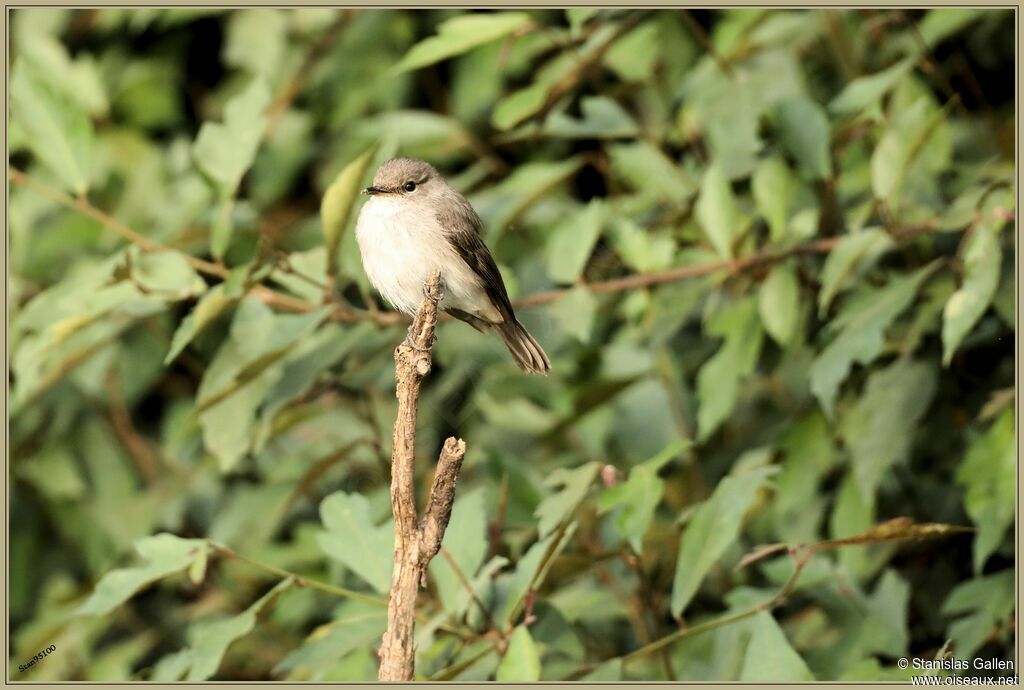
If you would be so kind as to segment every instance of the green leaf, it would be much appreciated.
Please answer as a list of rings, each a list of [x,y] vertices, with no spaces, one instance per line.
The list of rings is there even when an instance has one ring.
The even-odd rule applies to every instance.
[[[379,644],[387,622],[386,610],[379,606],[351,600],[338,605],[333,621],[315,629],[299,647],[289,652],[274,669],[274,674],[286,674],[287,680],[323,680],[326,671],[355,650],[370,649]]]
[[[834,298],[854,283],[885,253],[891,250],[895,245],[887,233],[882,228],[868,228],[842,237],[827,257],[822,271],[821,288],[818,301],[819,317],[824,317]]]
[[[630,218],[615,213],[609,220],[607,237],[616,251],[627,265],[639,272],[653,272],[663,270],[672,265],[676,251],[676,241],[667,229],[651,229],[643,228]]]
[[[543,484],[551,489],[562,485],[562,489],[543,499],[534,512],[534,516],[539,520],[538,531],[539,537],[545,537],[572,515],[589,490],[600,468],[599,463],[591,462],[574,469],[559,468],[550,473]]]
[[[266,125],[266,119],[262,113],[270,101],[270,91],[262,78],[253,78],[245,90],[231,98],[224,107],[224,119],[222,123],[204,122],[192,147],[192,152],[198,166],[215,184],[222,199],[233,195],[242,177],[253,162]]]
[[[597,312],[598,300],[584,285],[578,285],[566,291],[556,302],[549,307],[549,312],[551,316],[560,326],[564,332],[585,344],[590,342],[594,322]]]
[[[163,656],[155,665],[148,679],[149,681],[162,682],[175,682],[181,680],[183,675],[188,672],[192,664],[192,650],[187,647],[176,652]]]
[[[913,178],[915,173],[924,178],[926,174],[942,169],[950,158],[951,146],[948,132],[944,128],[945,109],[939,109],[932,103],[930,95],[922,95],[892,117],[882,137],[871,156],[871,175],[872,189],[877,198],[885,200],[891,205],[895,204],[907,180],[921,183]]]
[[[745,652],[739,680],[744,681],[769,682],[806,682],[816,680],[805,662],[790,644],[783,631],[770,613],[762,612],[757,615],[750,626],[752,630],[750,639]]]
[[[354,348],[365,342],[366,337],[373,338],[374,325],[367,321],[356,325],[325,324],[312,335],[303,339],[282,361],[283,371],[273,388],[268,391],[261,405],[254,443],[254,452],[261,452],[278,430],[276,420],[287,415],[286,410],[310,391],[313,385]],[[353,424],[347,430],[355,436],[359,434],[359,428]]]
[[[600,12],[599,8],[576,8],[574,9],[565,9],[564,12],[569,23],[571,32],[574,37],[579,36],[582,27],[592,18]]]
[[[729,179],[720,165],[713,163],[706,171],[702,180],[699,197],[695,209],[696,217],[704,232],[719,256],[725,259],[732,259],[734,244],[741,231],[739,215]]]
[[[526,163],[517,167],[514,172],[498,184],[470,197],[469,200],[485,222],[485,239],[490,245],[526,207],[557,188],[579,169],[583,162],[578,156],[563,160]]]
[[[674,402],[671,390],[673,384],[659,376],[645,376],[626,388],[616,397],[607,422],[611,429],[624,460],[642,461],[657,453],[673,442],[684,437],[673,409]],[[631,377],[637,374],[627,372]]]
[[[777,157],[763,159],[755,169],[751,181],[753,196],[759,212],[769,224],[771,241],[776,243],[784,239],[798,183],[787,165]]]
[[[67,189],[77,195],[83,195],[89,188],[89,171],[94,137],[93,128],[88,113],[82,108],[61,95],[20,61],[15,67],[10,88],[11,117],[25,133],[25,141],[33,153]]]
[[[501,131],[507,130],[521,123],[539,111],[546,103],[550,85],[543,81],[538,81],[503,98],[495,107],[492,113],[491,122],[495,128]]]
[[[980,8],[956,7],[929,9],[916,28],[922,41],[929,49],[933,49],[946,38],[955,34],[979,18],[991,15],[993,11]]]
[[[581,117],[578,119],[570,117],[563,112],[552,112],[543,124],[543,132],[546,136],[575,139],[588,138],[608,139],[636,137],[638,130],[636,123],[617,101],[607,96],[592,96],[581,99],[580,106]]]
[[[249,199],[260,208],[266,208],[286,199],[300,177],[305,174],[314,155],[310,143],[315,137],[313,116],[307,112],[294,109],[286,109],[280,113],[276,127],[269,132],[264,146],[257,157],[249,174]]]
[[[1007,326],[1011,329],[1015,329],[1016,313],[1016,299],[1015,276],[1003,274],[992,301],[992,305],[995,311]]]
[[[14,470],[16,476],[29,482],[36,490],[49,499],[57,501],[80,498],[87,494],[88,487],[70,450],[60,446],[52,446],[34,454],[30,461],[21,463]]]
[[[672,443],[656,456],[632,468],[626,481],[603,492],[597,502],[598,510],[603,513],[621,507],[615,518],[615,525],[620,534],[626,538],[636,553],[641,553],[643,540],[664,490],[664,482],[656,475],[661,467],[689,446],[689,442],[679,440]]]
[[[918,423],[924,416],[936,391],[936,373],[932,365],[902,357],[885,368],[872,373],[862,393],[841,420],[840,433],[850,453],[854,472],[864,493],[871,496],[895,463],[907,461]]]
[[[491,123],[497,130],[506,130],[519,124],[536,114],[547,105],[556,106],[558,101],[549,102],[553,95],[559,95],[559,99],[565,98],[565,93],[556,94],[558,85],[564,85],[581,63],[586,63],[589,59],[600,60],[608,40],[616,30],[617,24],[613,22],[600,24],[587,38],[581,46],[572,52],[564,51],[556,51],[555,55],[538,69],[534,70],[530,85],[516,91],[501,99],[494,107],[491,117]]]
[[[516,564],[515,572],[509,578],[505,600],[496,619],[497,624],[504,626],[509,623],[530,590],[536,590],[543,582],[554,561],[564,549],[575,532],[576,524],[571,522],[564,530],[557,530],[532,545]]]
[[[186,255],[176,251],[136,252],[131,249],[127,255],[129,257],[131,277],[139,290],[145,294],[151,293],[168,301],[177,301],[201,294],[207,290],[206,284],[190,264]]]
[[[740,534],[743,517],[753,503],[758,492],[767,482],[769,477],[775,470],[771,467],[763,467],[738,475],[729,475],[722,479],[710,497],[696,509],[682,536],[676,567],[671,597],[670,610],[674,616],[679,616],[693,598],[704,578],[713,566]]]
[[[624,81],[630,82],[646,82],[652,78],[654,68],[660,58],[661,48],[658,24],[654,21],[646,21],[612,44],[604,56],[604,64]]]
[[[828,528],[829,537],[839,540],[871,532],[876,526],[876,494],[864,492],[856,475],[856,467],[851,467],[840,483],[829,519]],[[863,581],[878,571],[888,559],[887,553],[893,547],[866,542],[862,545],[850,545],[840,550],[838,555],[840,568],[857,580]]]
[[[472,142],[472,137],[457,119],[427,110],[402,109],[374,114],[372,118],[360,121],[353,128],[354,138],[364,146],[381,141],[390,142],[406,155],[431,160],[440,157],[449,157],[467,149]]]
[[[16,350],[12,368],[16,373],[15,402],[29,400],[73,373],[76,366],[91,363],[89,359],[139,320],[163,312],[168,304],[201,293],[207,287],[179,252],[144,252],[132,246],[81,272],[68,275],[65,279],[41,293],[28,303],[14,323],[14,331],[24,337]]]
[[[619,533],[626,538],[633,550],[637,553],[642,552],[642,542],[664,490],[664,482],[658,478],[656,472],[643,464],[631,470],[627,481],[609,490],[601,496],[598,506],[602,511],[622,506],[616,517],[615,524]]]
[[[831,470],[840,457],[827,422],[819,410],[814,410],[799,418],[789,426],[778,445],[784,456],[779,474],[775,479],[777,489],[771,507],[775,531],[780,540],[789,543],[806,543],[820,540],[818,528],[820,520],[816,519],[824,510],[824,498],[819,495],[819,482],[825,474]]]
[[[397,73],[421,68],[463,53],[501,38],[526,26],[531,21],[527,14],[519,12],[490,12],[464,14],[448,19],[439,25],[438,34],[413,45],[392,70]]]
[[[390,591],[394,541],[394,527],[391,519],[379,526],[374,525],[370,516],[370,505],[368,499],[360,494],[349,494],[339,491],[327,496],[320,505],[321,520],[326,529],[317,534],[317,542],[324,553],[340,562],[379,592],[386,595]]]
[[[211,621],[202,620],[194,624],[190,630],[190,645],[192,652],[192,663],[187,681],[202,681],[211,678],[217,671],[228,648],[232,643],[251,632],[255,626],[257,614],[275,597],[295,583],[294,578],[288,577],[280,582],[240,614],[226,619]]]
[[[252,166],[266,127],[266,119],[262,114],[270,101],[270,93],[262,76],[251,80],[247,88],[229,100],[224,107],[224,123],[204,122],[192,147],[192,153],[198,167],[216,189],[220,200],[216,213],[211,234],[211,251],[216,258],[222,258],[229,244],[233,228],[232,215],[235,195],[243,175]]]
[[[656,147],[646,141],[610,145],[607,150],[612,162],[612,173],[636,191],[645,194],[674,203],[683,203],[697,191],[695,183],[677,164]]]
[[[910,597],[910,585],[894,570],[888,569],[881,577],[874,591],[867,600],[867,607],[871,615],[868,620],[869,632],[875,639],[877,647],[901,656],[907,654],[909,636],[907,616]]]
[[[831,539],[849,538],[866,532],[875,525],[875,494],[863,492],[854,467],[843,478],[836,493],[829,526]],[[859,578],[864,578],[872,571],[867,552],[869,547],[853,546],[842,549],[838,552],[839,565],[845,570]]]
[[[685,107],[679,112],[684,132],[692,130],[706,141],[711,159],[722,166],[727,177],[734,180],[749,174],[757,164],[757,155],[762,147],[759,131],[763,114],[782,99],[804,95],[804,77],[795,51],[779,50],[755,50],[745,59],[730,62],[730,73],[726,74],[714,58],[706,56],[693,68],[687,71],[681,93]],[[746,17],[756,17],[756,13],[748,12]]]
[[[957,585],[949,594],[942,606],[942,613],[948,616],[966,613],[950,625],[948,636],[953,641],[957,658],[971,658],[984,644],[994,629],[1007,625],[1014,613],[1015,574],[1013,568],[970,580]]]
[[[319,285],[315,285],[299,276],[319,276],[326,275],[328,264],[326,246],[316,246],[309,250],[289,253],[287,257],[287,262],[296,273],[290,273],[277,270],[273,272],[273,280],[290,292],[312,303],[320,303],[323,299],[323,288]],[[341,241],[343,247],[347,238],[352,240],[352,244],[357,245],[352,237],[354,233],[344,235]],[[355,268],[346,265],[342,260],[342,268]],[[358,258],[358,246],[355,252]]]
[[[168,533],[163,533],[137,540],[134,544],[135,551],[147,562],[143,565],[113,570],[102,577],[87,601],[76,611],[80,615],[94,614],[105,615],[126,601],[139,591],[155,581],[185,570],[199,555],[205,540],[195,539],[183,539]]]
[[[204,373],[197,395],[200,422],[206,447],[217,457],[222,471],[230,471],[250,447],[256,412],[265,397],[283,374],[282,359],[304,338],[313,333],[332,309],[328,305],[309,313],[276,315],[266,305],[255,299],[243,299],[235,313],[229,337],[222,345]]]
[[[210,289],[200,300],[192,311],[183,319],[174,333],[171,340],[170,348],[163,362],[166,365],[173,361],[196,336],[222,313],[236,301],[225,295],[224,284],[219,284]]]
[[[205,447],[216,457],[221,472],[232,471],[250,447],[256,412],[268,391],[274,386],[281,374],[280,367],[267,367],[258,372],[230,384],[223,396],[207,403],[200,403],[202,407],[199,417]],[[235,341],[229,340],[218,351],[207,372],[217,372],[242,360],[243,354]],[[201,382],[200,387],[200,398],[205,389]]]
[[[243,12],[230,12],[227,23],[227,34],[223,52],[223,58],[226,64],[246,70],[254,76],[261,76],[271,83],[275,74],[282,69],[288,38],[287,14],[280,10],[268,8],[250,8]]]
[[[81,50],[73,61],[66,48],[56,37],[40,32],[19,32],[19,40],[16,46],[20,63],[24,61],[34,74],[39,76],[57,92],[94,117],[108,116],[109,104],[99,66],[90,53]]]
[[[800,311],[800,295],[798,279],[791,263],[785,262],[776,265],[758,290],[758,301],[759,313],[766,332],[781,346],[785,346],[792,342],[799,321]]]
[[[1016,457],[1014,411],[1012,407],[1005,410],[984,434],[972,442],[956,476],[957,483],[965,488],[964,506],[967,513],[978,528],[978,532],[974,542],[974,572],[980,574],[988,558],[998,547],[1004,538],[1007,528],[1013,524],[1016,504]]]
[[[917,59],[916,57],[909,57],[877,73],[860,77],[848,83],[840,93],[829,103],[829,110],[838,115],[843,116],[852,114],[862,110],[874,104],[897,84],[901,78],[911,70]]]
[[[320,213],[328,259],[328,272],[333,276],[337,274],[338,251],[342,234],[347,226],[352,210],[359,195],[363,180],[374,158],[378,147],[374,145],[343,168],[337,175],[324,193],[321,204]]]
[[[700,403],[698,410],[698,438],[702,440],[708,438],[730,414],[737,402],[742,379],[752,373],[759,357],[763,338],[757,302],[753,297],[747,297],[725,306],[711,318],[706,327],[708,335],[723,337],[725,341],[718,350],[700,369],[697,376],[697,392]]]
[[[570,284],[577,281],[582,273],[604,226],[606,215],[606,210],[603,204],[596,200],[586,205],[559,224],[547,242],[545,249],[545,257],[548,273],[555,282]]]
[[[807,98],[786,99],[776,105],[773,112],[779,140],[782,145],[796,161],[800,169],[809,177],[813,179],[828,178],[832,176],[832,166],[830,154],[830,127],[826,113],[817,103]]]
[[[939,265],[933,262],[908,275],[893,278],[886,286],[876,289],[866,289],[849,302],[841,314],[833,320],[832,326],[840,331],[838,336],[834,338],[814,360],[810,368],[811,389],[828,416],[832,415],[835,395],[854,363],[869,364],[881,353],[884,343],[884,333],[894,319],[912,303],[920,286]]]
[[[963,258],[963,284],[948,300],[943,311],[942,339],[943,343],[943,364],[947,366],[963,340],[981,317],[992,301],[998,287],[1002,256],[998,235],[1004,221],[980,222],[966,242]]]
[[[188,569],[189,580],[195,585],[201,584],[205,578],[209,559],[210,546],[208,542],[204,542],[200,548],[196,557]]]
[[[526,626],[521,625],[516,627],[509,639],[508,647],[498,667],[495,679],[499,682],[524,681],[536,681],[540,679],[540,656],[536,646]]]
[[[442,544],[467,581],[472,582],[487,553],[488,545],[486,530],[487,520],[486,492],[481,488],[457,497]],[[437,586],[438,594],[446,612],[456,616],[463,606],[468,594],[462,581],[445,555],[437,555],[430,564],[429,571]]]
[[[533,434],[541,434],[550,429],[558,421],[553,412],[524,396],[500,400],[486,393],[479,393],[476,402],[488,423],[498,428]]]
[[[615,682],[623,680],[622,662],[621,658],[615,658],[603,663],[589,673],[578,679],[582,683]]]

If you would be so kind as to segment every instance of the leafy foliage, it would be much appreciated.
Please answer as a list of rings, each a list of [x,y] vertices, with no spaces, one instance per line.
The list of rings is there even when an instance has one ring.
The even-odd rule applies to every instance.
[[[421,595],[415,640],[418,678],[442,680],[907,680],[899,655],[1010,658],[1014,629],[1015,287],[1014,18],[1008,10],[559,10],[17,9],[12,16],[10,113],[10,662],[18,665],[52,643],[58,649],[24,674],[24,680],[372,680],[391,576],[392,526],[387,478],[395,407],[391,353],[406,326],[368,289],[353,234],[362,188],[377,165],[395,154],[427,158],[473,203],[517,310],[554,362],[550,377],[524,377],[495,337],[443,321],[419,412],[417,480],[425,486],[442,439],[457,432],[469,446],[450,525]]]

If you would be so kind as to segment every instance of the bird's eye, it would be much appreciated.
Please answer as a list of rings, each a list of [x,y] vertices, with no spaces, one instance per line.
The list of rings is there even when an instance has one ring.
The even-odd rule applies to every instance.
[[[411,192],[415,191],[416,187],[416,183],[412,181],[408,181],[402,186],[406,192]]]

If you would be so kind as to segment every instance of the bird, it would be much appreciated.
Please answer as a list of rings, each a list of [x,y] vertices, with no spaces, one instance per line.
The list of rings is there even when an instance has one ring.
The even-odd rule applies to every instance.
[[[356,235],[364,270],[374,288],[398,311],[414,316],[423,299],[426,281],[435,271],[441,274],[442,294],[437,308],[485,333],[494,328],[504,342],[517,365],[526,373],[547,374],[551,368],[550,360],[542,347],[517,319],[500,272],[481,236],[483,222],[466,198],[449,185],[433,166],[418,158],[398,157],[384,161],[376,171],[371,185],[361,191],[370,198],[362,206],[357,220]]]

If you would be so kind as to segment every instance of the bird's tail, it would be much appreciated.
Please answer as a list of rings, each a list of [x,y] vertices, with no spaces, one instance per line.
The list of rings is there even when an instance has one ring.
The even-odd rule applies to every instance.
[[[527,373],[538,373],[545,374],[550,371],[550,362],[544,350],[528,331],[516,320],[496,325],[498,332],[514,358],[518,366]]]

